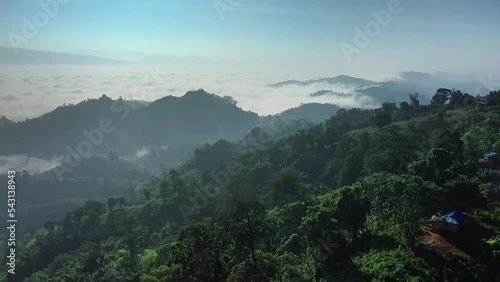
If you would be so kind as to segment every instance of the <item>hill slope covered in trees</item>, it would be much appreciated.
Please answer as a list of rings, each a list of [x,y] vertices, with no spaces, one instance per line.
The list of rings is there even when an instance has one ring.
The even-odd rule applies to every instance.
[[[495,281],[499,276],[500,262],[496,254],[500,251],[499,167],[494,163],[483,161],[483,154],[500,146],[500,91],[492,92],[493,102],[484,106],[469,94],[439,88],[430,105],[421,105],[417,96],[410,96],[411,102],[398,105],[387,103],[375,110],[343,109],[323,123],[276,140],[268,137],[272,132],[259,128],[252,130],[243,143],[233,143],[223,140],[197,150],[193,159],[177,170],[164,170],[160,176],[152,177],[126,198],[109,198],[107,202],[89,201],[82,207],[66,215],[62,222],[46,224],[44,229],[24,234],[19,244],[18,281],[179,281],[444,281]],[[467,213],[467,223],[458,234],[442,232],[442,237],[457,248],[447,251],[424,241],[426,218],[452,210]]]

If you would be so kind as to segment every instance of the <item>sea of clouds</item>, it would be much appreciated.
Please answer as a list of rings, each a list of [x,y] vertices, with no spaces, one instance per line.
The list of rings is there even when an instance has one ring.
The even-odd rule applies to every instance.
[[[239,107],[263,115],[275,114],[304,103],[331,103],[346,107],[371,107],[378,106],[371,99],[354,94],[354,86],[344,85],[328,85],[316,84],[308,86],[289,86],[278,88],[271,88],[266,85],[290,79],[310,79],[318,77],[307,73],[299,74],[223,71],[184,68],[165,65],[103,66],[39,66],[10,66],[0,69],[0,114],[5,115],[13,121],[22,121],[28,118],[32,118],[53,110],[58,106],[70,103],[76,104],[88,98],[97,98],[104,94],[113,98],[120,97],[139,100],[152,101],[165,96],[181,96],[190,90],[201,88],[209,92],[222,96],[231,96],[236,100]],[[313,97],[307,95],[323,89],[346,93],[353,93],[353,95]]]
[[[15,154],[17,155],[4,156],[0,156],[0,174],[6,174],[8,170],[14,169],[17,171],[27,171],[31,174],[37,174],[42,173],[51,169],[61,164],[61,160],[54,158],[50,160],[46,160],[33,157],[26,154]]]
[[[346,85],[328,85],[319,83],[307,86],[287,86],[279,88],[268,87],[269,84],[292,79],[302,80],[320,78],[312,73],[299,73],[245,72],[218,70],[212,67],[205,69],[164,65],[102,66],[75,66],[53,65],[13,66],[0,67],[0,115],[6,115],[9,119],[17,122],[36,117],[53,110],[59,106],[70,103],[76,104],[89,98],[97,98],[104,94],[112,98],[123,98],[148,101],[153,101],[166,96],[183,96],[187,91],[201,88],[216,95],[233,97],[240,108],[263,115],[277,114],[290,108],[299,106],[303,103],[330,103],[345,107],[374,107],[378,105],[371,98],[362,96],[354,92],[354,86]],[[35,174],[49,170],[60,164],[58,159],[46,160],[34,158],[27,155],[12,155],[8,156],[0,156],[0,175],[10,169],[25,170]],[[310,94],[325,89],[348,95],[326,95],[322,97],[309,97]]]

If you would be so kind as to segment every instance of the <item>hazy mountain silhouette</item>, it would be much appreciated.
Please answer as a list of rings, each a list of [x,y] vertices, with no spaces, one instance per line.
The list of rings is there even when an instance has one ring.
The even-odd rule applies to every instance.
[[[351,93],[339,93],[332,89],[326,89],[318,91],[309,95],[311,97],[348,95],[363,95],[371,98],[376,102],[400,102],[408,99],[408,94],[411,93],[418,92],[416,87],[414,87],[413,83],[408,83],[404,80],[394,80],[383,82],[379,82],[343,75],[329,78],[323,78],[303,81],[291,80],[268,85],[269,87],[276,88],[294,85],[295,86],[308,86],[316,84],[329,84],[338,86],[347,86],[353,89]]]
[[[419,93],[421,102],[426,105],[435,93],[437,89],[444,87],[450,89],[459,89],[466,93],[474,95],[481,83],[477,80],[467,80],[463,78],[455,77],[449,73],[441,72],[434,74],[413,71],[399,72],[399,78],[393,78],[389,80],[379,82],[343,75],[335,77],[314,79],[301,81],[297,80],[289,80],[268,85],[268,87],[275,88],[290,86],[308,86],[318,84],[332,84],[332,89],[324,89],[308,95],[311,97],[328,96],[336,96],[348,94],[355,95],[363,95],[371,98],[376,102],[380,103],[385,102],[393,102],[397,103],[408,100],[409,93]],[[352,93],[339,93],[333,89],[334,85],[353,87]],[[488,92],[486,88],[483,92]]]
[[[76,151],[78,144],[99,141],[97,145],[93,144],[92,149],[92,154],[106,154],[110,151],[115,151],[121,156],[131,155],[143,147],[150,148],[180,144],[203,144],[207,142],[214,142],[222,138],[229,140],[235,140],[241,137],[259,122],[259,116],[254,113],[244,111],[237,107],[232,100],[207,93],[202,90],[188,92],[182,97],[165,97],[147,105],[132,104],[124,100],[114,100],[104,95],[98,99],[90,99],[75,105],[62,106],[40,117],[17,123],[11,126],[0,128],[0,155],[19,154],[27,153],[44,158],[55,156],[63,156],[68,153],[67,145]],[[104,120],[106,130],[111,132],[103,132],[100,127]]]
[[[289,109],[285,111],[278,115],[279,117],[289,119],[302,119],[317,124],[323,122],[327,119],[336,114],[336,113],[339,108],[338,106],[332,104],[306,103],[308,104],[303,104],[297,107]]]
[[[17,53],[14,48],[0,47],[0,64],[15,65],[35,65],[39,64],[56,65],[66,64],[77,65],[119,65],[130,64],[129,62],[104,58],[100,57],[84,55],[77,55],[64,53],[33,50],[31,49],[17,48]]]
[[[257,126],[266,127],[268,120],[252,112],[245,111],[236,106],[236,102],[231,97],[220,97],[202,90],[188,92],[182,97],[167,96],[151,103],[144,103],[120,99],[114,100],[104,95],[97,99],[89,99],[75,105],[72,104],[58,107],[54,110],[39,117],[0,127],[0,155],[28,154],[33,157],[44,159],[51,159],[55,157],[63,157],[63,163],[76,156],[105,155],[111,151],[116,152],[118,156],[136,160],[149,155],[144,161],[145,166],[157,170],[160,163],[167,167],[175,166],[192,157],[194,150],[201,145],[223,139],[230,141],[240,140],[253,128]],[[283,119],[307,120],[307,122],[318,123],[335,114],[338,106],[322,104],[306,104],[297,108],[286,111],[279,116]]]
[[[199,65],[201,63],[213,63],[213,60],[201,57],[193,56],[181,56],[169,55],[151,54],[140,52],[128,50],[120,50],[106,49],[102,50],[80,49],[82,48],[71,51],[70,53],[76,55],[81,55],[105,58],[122,61],[127,61],[132,62],[154,64],[195,64]]]
[[[315,92],[310,94],[309,93],[309,97],[313,97],[330,96],[345,97],[349,97],[353,95],[334,91],[330,90],[319,90]]]
[[[290,80],[276,83],[268,85],[268,87],[275,88],[294,85],[297,86],[306,86],[319,83],[338,84],[342,84],[355,86],[360,87],[376,84],[376,82],[360,78],[353,77],[345,75],[342,75],[334,77],[307,80],[306,81]]]

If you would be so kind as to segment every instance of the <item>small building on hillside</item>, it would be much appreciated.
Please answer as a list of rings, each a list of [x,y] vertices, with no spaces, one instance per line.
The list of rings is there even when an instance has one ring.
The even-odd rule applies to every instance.
[[[485,159],[489,161],[490,162],[491,162],[495,163],[500,161],[500,156],[495,152],[489,152],[484,155]]]
[[[455,211],[449,213],[439,217],[440,216],[434,216],[432,217],[430,222],[432,227],[437,229],[450,231],[457,232],[459,229],[463,224],[465,220],[466,216],[465,214]]]
[[[477,95],[476,98],[480,105],[481,104],[486,105],[490,103],[490,102],[494,100],[494,98],[492,96],[488,95],[483,96]]]

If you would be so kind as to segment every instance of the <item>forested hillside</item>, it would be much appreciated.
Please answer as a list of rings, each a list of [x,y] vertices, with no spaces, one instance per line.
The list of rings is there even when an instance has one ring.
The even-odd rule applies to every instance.
[[[196,148],[206,143],[213,143],[220,139],[236,142],[252,129],[257,126],[265,128],[275,123],[276,117],[270,116],[260,116],[255,113],[242,110],[231,97],[221,97],[201,90],[189,91],[181,97],[167,96],[153,102],[119,99],[112,99],[103,94],[99,99],[88,99],[75,105],[71,104],[59,106],[55,110],[38,117],[15,123],[9,120],[4,116],[0,116],[0,155],[25,155],[46,160],[54,158],[62,158],[64,164],[76,156],[88,157],[96,155],[107,155],[110,151],[121,157],[135,160],[141,158],[139,163],[153,171],[158,171],[161,165],[170,168],[180,165],[191,158]],[[278,114],[281,123],[292,124],[299,120],[310,123],[318,123],[325,120],[339,108],[334,105],[310,103]]]
[[[111,150],[122,156],[131,156],[144,147],[148,149],[155,149],[165,146],[187,145],[196,146],[209,142],[214,142],[221,137],[230,140],[237,140],[259,123],[259,116],[254,113],[244,111],[237,107],[233,100],[228,100],[201,90],[187,92],[183,97],[168,96],[150,103],[120,99],[114,100],[105,95],[97,99],[89,99],[75,105],[64,105],[40,117],[31,119],[8,126],[0,127],[0,154],[6,155],[27,153],[35,157],[46,158],[51,158],[55,156],[65,156],[73,151],[78,151],[79,144],[83,142],[90,142],[92,147],[89,154],[106,154]]]
[[[421,104],[418,95],[410,95],[410,101],[399,104],[385,103],[378,110],[341,109],[324,123],[300,130],[293,134],[280,135],[276,127],[252,129],[242,142],[219,141],[196,150],[192,159],[176,170],[165,170],[138,185],[128,196],[99,201],[87,201],[84,206],[67,214],[63,221],[46,223],[45,228],[24,233],[18,242],[16,281],[363,281],[498,281],[500,277],[500,186],[500,167],[498,162],[484,160],[484,154],[500,149],[500,91],[490,92],[491,102],[483,103],[475,97],[455,90],[439,89],[428,106]],[[141,136],[163,136],[169,133],[152,126],[158,116],[170,120],[161,100],[154,103],[136,124]],[[459,232],[439,231],[430,228],[428,220],[434,215],[441,215],[450,211],[460,211],[468,216]],[[221,116],[227,128],[239,127],[234,120]],[[255,117],[247,112],[245,120],[249,125]],[[192,138],[200,136],[186,132],[181,138]],[[6,265],[6,249],[2,248],[3,265]]]
[[[110,154],[108,157],[100,156],[95,156],[83,160],[81,164],[72,170],[60,173],[64,170],[60,166],[41,174],[31,175],[26,172],[18,172],[16,179],[17,184],[22,188],[17,191],[18,201],[18,214],[22,219],[18,225],[19,231],[43,227],[45,222],[63,219],[65,214],[82,206],[89,199],[104,201],[110,197],[121,197],[132,193],[135,188],[150,177],[150,173],[145,169]],[[1,210],[0,218],[7,219],[6,210]],[[0,181],[7,182],[7,175],[0,175]]]
[[[122,197],[133,191],[139,183],[162,170],[178,167],[194,157],[197,148],[215,142],[220,138],[238,143],[256,126],[274,130],[269,138],[278,139],[297,130],[308,128],[312,122],[318,123],[327,119],[337,110],[336,106],[328,104],[306,104],[276,116],[262,116],[241,110],[231,97],[221,97],[200,90],[188,92],[182,97],[168,96],[150,103],[140,101],[119,99],[114,100],[104,95],[98,99],[88,99],[75,105],[64,105],[40,117],[17,123],[12,122],[4,116],[0,117],[0,153],[19,154],[0,159],[0,181],[7,181],[6,170],[18,165],[23,171],[18,174],[17,183],[24,188],[18,192],[19,215],[24,219],[18,225],[20,233],[26,228],[41,228],[46,221],[60,221],[66,213],[81,207],[86,200],[105,200],[110,197]],[[42,173],[30,171],[30,167],[36,166],[37,162],[41,163],[39,169]],[[0,210],[0,219],[6,219],[6,210]]]

